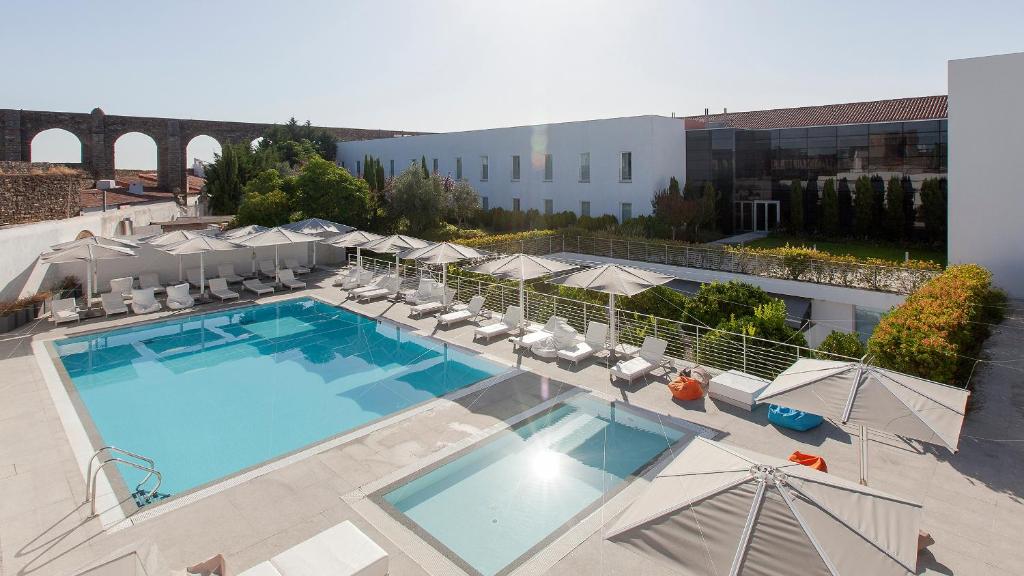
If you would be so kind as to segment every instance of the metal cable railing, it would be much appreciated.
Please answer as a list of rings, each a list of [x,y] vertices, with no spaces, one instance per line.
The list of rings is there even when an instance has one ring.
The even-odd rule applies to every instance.
[[[809,357],[853,361],[858,359],[829,353],[810,348],[717,329],[686,322],[622,309],[616,311],[617,338],[620,344],[640,346],[647,335],[667,341],[667,355],[674,359],[724,370],[734,369],[771,379],[790,366],[796,359]],[[608,309],[606,305],[567,298],[527,289],[524,318],[533,322],[544,323],[552,316],[564,317],[571,326],[582,334],[591,320],[608,324]],[[447,285],[455,290],[457,300],[464,302],[477,295],[485,297],[484,310],[504,313],[507,306],[519,304],[518,284],[487,281],[450,272]],[[413,263],[402,266],[403,288],[414,288],[421,277],[441,281],[441,269]],[[394,273],[394,262],[363,257],[363,267],[378,274]]]

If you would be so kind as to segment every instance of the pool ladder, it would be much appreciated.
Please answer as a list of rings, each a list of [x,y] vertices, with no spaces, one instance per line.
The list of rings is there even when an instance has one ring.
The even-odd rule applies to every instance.
[[[142,487],[154,476],[156,476],[156,484],[145,498],[150,499],[155,496],[162,482],[162,475],[155,467],[155,463],[153,459],[113,446],[104,446],[96,451],[91,458],[88,465],[86,492],[86,502],[91,504],[90,517],[96,516],[96,496],[97,476],[104,466],[112,462],[121,463],[143,471],[147,473],[146,477],[136,485],[136,493],[142,491]],[[99,461],[94,470],[94,465],[103,453],[107,453],[106,459]],[[138,462],[122,458],[117,455],[125,456],[145,463],[145,465]]]

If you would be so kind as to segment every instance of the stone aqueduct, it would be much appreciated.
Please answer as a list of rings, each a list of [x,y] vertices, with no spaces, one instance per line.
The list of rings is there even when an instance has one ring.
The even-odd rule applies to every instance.
[[[114,143],[123,134],[138,132],[150,136],[157,144],[157,170],[159,186],[168,191],[185,191],[187,169],[186,146],[194,137],[204,135],[211,137],[223,146],[228,143],[250,142],[261,136],[273,124],[149,117],[108,115],[98,108],[89,113],[78,113],[0,109],[0,160],[30,161],[32,140],[38,133],[55,128],[62,129],[76,135],[81,144],[82,169],[99,179],[114,179],[115,161]],[[341,140],[355,140],[390,137],[413,133],[400,131],[327,127],[319,127]]]

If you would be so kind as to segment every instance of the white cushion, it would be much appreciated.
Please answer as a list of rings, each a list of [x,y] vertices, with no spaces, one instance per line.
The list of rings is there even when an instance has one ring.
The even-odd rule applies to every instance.
[[[265,561],[252,567],[239,574],[238,576],[283,576],[274,566],[270,561]]]
[[[631,375],[641,373],[652,366],[651,362],[639,357],[617,363],[615,369],[622,374]]]
[[[382,548],[349,521],[345,521],[273,557],[271,562],[283,576],[325,576],[329,575],[376,576],[386,576],[388,572],[388,555]]]
[[[496,323],[483,326],[476,328],[475,334],[485,336],[491,336],[504,333],[512,330],[512,327],[501,322]]]
[[[585,342],[579,342],[574,348],[566,350],[561,350],[558,352],[558,356],[566,360],[575,361],[592,355],[594,351],[593,347],[589,344]]]

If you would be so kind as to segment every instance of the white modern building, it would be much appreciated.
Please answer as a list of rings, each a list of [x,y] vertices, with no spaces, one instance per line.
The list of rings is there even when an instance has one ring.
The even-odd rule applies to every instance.
[[[685,134],[682,119],[654,115],[447,133],[337,143],[337,162],[355,174],[361,174],[363,158],[368,155],[381,160],[387,176],[397,175],[411,163],[420,163],[424,157],[430,171],[469,181],[481,196],[482,207],[525,211],[535,209],[543,213],[572,211],[582,216],[614,215],[621,221],[631,217],[651,213],[651,198],[657,190],[667,187],[671,176],[685,182]]]

